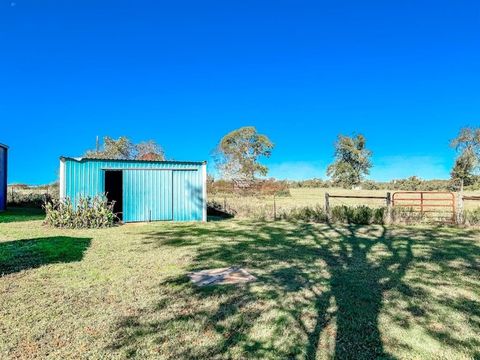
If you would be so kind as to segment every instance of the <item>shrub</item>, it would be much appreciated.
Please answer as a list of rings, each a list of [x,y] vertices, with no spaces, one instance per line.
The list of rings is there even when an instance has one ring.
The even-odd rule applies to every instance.
[[[382,208],[375,208],[373,211],[373,218],[372,223],[377,224],[383,224],[385,223],[386,211],[387,209],[384,207],[380,207]]]
[[[464,218],[465,222],[467,225],[476,226],[480,225],[480,208],[476,208],[475,210],[466,210],[464,213]]]
[[[324,223],[328,221],[328,218],[324,210],[321,206],[318,205],[314,207],[308,207],[294,208],[287,211],[282,212],[278,218],[289,221],[302,221],[311,222]]]
[[[360,206],[352,207],[343,205],[339,206],[336,206],[331,209],[331,222],[336,222],[343,223],[364,225],[369,224],[383,224],[386,211],[386,208],[380,208],[374,209],[364,205]]]
[[[43,204],[51,201],[52,197],[48,194],[30,193],[23,194],[21,193],[15,193],[9,192],[7,196],[7,206],[12,207],[35,208],[42,208]]]
[[[56,184],[32,187],[24,184],[16,184],[8,187],[7,196],[7,206],[12,207],[37,208],[42,208],[45,202],[49,202],[58,199],[59,190]]]
[[[83,197],[79,199],[76,207],[74,207],[70,199],[62,201],[55,200],[44,204],[44,208],[46,213],[45,224],[53,227],[64,228],[104,228],[113,226],[118,221],[118,217],[113,213],[113,203],[109,204],[104,196],[97,196],[93,197]]]
[[[331,215],[330,219],[332,222],[351,223],[353,222],[353,207],[350,207],[343,205],[339,206],[336,206],[332,207],[331,211]]]

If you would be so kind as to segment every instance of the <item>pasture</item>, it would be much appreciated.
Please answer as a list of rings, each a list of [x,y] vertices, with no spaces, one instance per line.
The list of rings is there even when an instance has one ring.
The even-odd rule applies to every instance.
[[[339,188],[290,188],[290,196],[279,196],[275,198],[277,214],[281,214],[284,211],[288,211],[294,208],[308,206],[313,207],[317,206],[324,207],[326,191],[332,195],[382,196],[386,195],[387,190],[351,190]],[[228,194],[209,194],[209,199],[222,205],[226,204],[227,208],[235,211],[237,217],[244,218],[267,219],[273,219],[274,200],[273,196],[241,196],[230,193]],[[329,201],[331,206],[340,205],[354,206],[361,205],[366,205],[370,207],[378,207],[385,206],[385,201],[377,199],[341,199],[333,198]],[[480,207],[480,201],[465,201],[465,210],[471,210]],[[466,191],[463,195],[478,195],[478,192],[470,192]],[[393,194],[396,190],[389,190]]]
[[[268,358],[328,359],[371,358],[474,359],[480,358],[480,234],[479,230],[426,226],[358,226],[240,220],[213,221],[206,223],[167,223],[133,224],[100,230],[64,230],[45,228],[40,215],[23,209],[0,214],[0,358],[98,358],[223,359]],[[196,287],[190,284],[187,275],[190,271],[232,265],[243,266],[257,277],[257,281],[242,285]],[[292,195],[310,201],[310,192],[302,190]]]

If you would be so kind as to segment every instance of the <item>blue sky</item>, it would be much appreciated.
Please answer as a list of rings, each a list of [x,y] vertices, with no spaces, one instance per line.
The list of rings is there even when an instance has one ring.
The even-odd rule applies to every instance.
[[[276,148],[267,163],[271,169],[270,175],[282,178],[325,177],[325,169],[332,160],[333,146],[337,134],[363,133],[374,156],[371,178],[381,180],[415,175],[427,178],[447,177],[455,155],[447,145],[463,125],[480,125],[480,3],[475,1],[235,1],[93,1],[0,0],[0,142],[11,146],[9,181],[39,184],[56,180],[59,155],[77,156],[94,146],[96,135],[129,136],[135,141],[154,139],[164,147],[168,157],[178,160],[209,160],[211,151],[223,134],[240,126],[252,125],[275,141]]]

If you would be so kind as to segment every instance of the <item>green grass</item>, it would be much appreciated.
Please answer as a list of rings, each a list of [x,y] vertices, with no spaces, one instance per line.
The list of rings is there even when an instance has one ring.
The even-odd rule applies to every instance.
[[[28,221],[37,220],[41,220],[45,218],[43,209],[27,208],[10,208],[4,212],[0,212],[0,223],[15,222]]]
[[[298,224],[282,222],[217,221],[208,223],[172,223],[134,224],[102,230],[55,230],[44,227],[35,213],[30,222],[26,214],[17,222],[1,221],[15,215],[2,213],[0,217],[0,335],[0,358],[173,358],[177,359],[218,358],[280,358],[447,359],[478,359],[480,355],[480,232],[476,230],[436,227],[330,226],[322,224]],[[191,285],[186,275],[189,271],[231,265],[242,265],[258,278],[257,282],[236,286],[210,286],[201,289]]]

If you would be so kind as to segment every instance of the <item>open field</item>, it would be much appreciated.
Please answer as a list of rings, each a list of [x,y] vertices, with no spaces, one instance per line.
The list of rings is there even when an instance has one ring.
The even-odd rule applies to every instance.
[[[135,224],[101,230],[54,230],[41,225],[40,215],[16,211],[0,214],[0,358],[136,358],[301,358],[365,358],[479,359],[480,355],[480,231],[444,227],[350,226],[278,222],[257,222],[234,220],[203,223],[169,223]],[[256,282],[239,286],[230,285],[199,288],[190,285],[186,275],[190,270],[241,265],[258,278]]]
[[[277,214],[296,207],[311,206],[319,206],[323,207],[325,202],[325,191],[332,195],[382,196],[386,196],[386,190],[349,190],[338,188],[290,188],[291,196],[284,196],[276,197],[276,202]],[[264,218],[269,219],[273,218],[273,213],[274,203],[273,196],[264,196],[260,197],[250,196],[241,196],[230,194],[209,194],[208,199],[217,202],[223,206],[225,202],[228,208],[237,211],[237,215],[240,217]],[[385,206],[385,201],[378,199],[343,199],[333,198],[329,201],[331,206],[340,205],[347,205],[351,206],[360,205],[365,205],[373,207],[378,207]],[[480,207],[480,201],[465,201],[465,209],[470,210]],[[464,195],[474,195],[478,196],[479,192],[464,192]],[[396,191],[392,190],[392,194]]]

